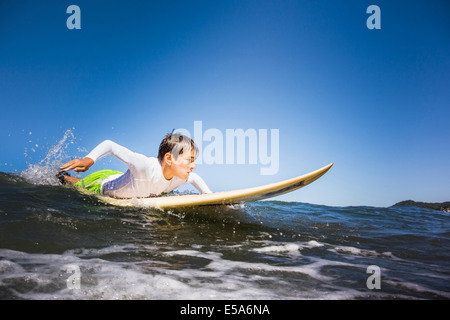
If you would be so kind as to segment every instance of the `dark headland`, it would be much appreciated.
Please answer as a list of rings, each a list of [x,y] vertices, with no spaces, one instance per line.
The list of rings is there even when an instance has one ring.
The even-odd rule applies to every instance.
[[[446,212],[450,212],[450,200],[449,202],[435,203],[417,202],[412,200],[405,200],[407,201],[402,201],[395,204],[392,206],[412,206],[442,211]]]

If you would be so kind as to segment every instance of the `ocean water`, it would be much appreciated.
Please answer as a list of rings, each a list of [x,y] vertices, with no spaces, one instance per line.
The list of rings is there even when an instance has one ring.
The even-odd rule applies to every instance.
[[[230,207],[208,207],[196,209],[163,211],[146,208],[120,208],[100,203],[96,197],[80,193],[74,187],[62,186],[42,168],[30,167],[27,171],[16,173],[0,173],[0,299],[126,300],[288,300],[311,299],[315,300],[382,299],[450,299],[450,224],[449,213],[412,207],[333,207],[294,202],[262,201]]]

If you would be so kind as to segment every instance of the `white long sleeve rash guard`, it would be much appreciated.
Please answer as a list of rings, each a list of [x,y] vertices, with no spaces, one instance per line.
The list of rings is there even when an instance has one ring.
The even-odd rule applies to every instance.
[[[211,193],[211,191],[201,177],[195,173],[191,173],[186,181],[175,176],[171,180],[167,180],[163,175],[162,168],[157,158],[146,156],[132,151],[110,140],[105,140],[93,149],[86,157],[91,158],[94,162],[103,157],[110,154],[127,164],[129,169],[123,174],[115,175],[109,177],[102,182],[101,193],[105,195],[117,198],[150,197],[167,193],[186,183],[192,184],[201,193]]]

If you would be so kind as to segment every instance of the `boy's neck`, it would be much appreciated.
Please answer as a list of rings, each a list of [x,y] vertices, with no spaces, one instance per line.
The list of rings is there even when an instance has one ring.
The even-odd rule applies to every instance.
[[[161,164],[161,168],[162,172],[163,175],[166,180],[171,180],[174,176],[172,169],[168,165],[163,162],[164,163],[159,163]]]

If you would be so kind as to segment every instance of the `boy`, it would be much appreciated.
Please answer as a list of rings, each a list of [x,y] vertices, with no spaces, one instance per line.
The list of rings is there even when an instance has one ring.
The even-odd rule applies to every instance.
[[[104,141],[92,150],[85,158],[72,160],[60,167],[60,171],[57,175],[62,183],[70,183],[107,196],[118,198],[125,198],[157,196],[169,192],[186,183],[190,183],[202,193],[212,193],[201,177],[191,171],[196,168],[194,162],[198,152],[198,148],[194,141],[183,135],[169,132],[164,138],[159,147],[158,158],[148,157],[134,152],[109,140]],[[124,174],[118,171],[106,170],[95,172],[83,179],[72,177],[65,171],[73,170],[77,172],[86,172],[99,158],[111,154],[126,163],[129,169]]]

